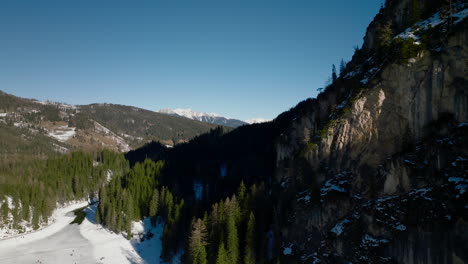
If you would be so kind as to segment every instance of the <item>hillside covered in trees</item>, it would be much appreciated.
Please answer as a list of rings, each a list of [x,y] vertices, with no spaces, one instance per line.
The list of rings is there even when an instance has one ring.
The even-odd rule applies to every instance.
[[[184,263],[426,263],[430,261],[440,263],[464,263],[468,261],[464,252],[466,241],[466,162],[467,158],[466,133],[466,35],[466,2],[394,0],[387,1],[368,28],[363,47],[356,50],[352,60],[341,65],[339,73],[334,66],[329,84],[316,99],[307,99],[271,122],[238,128],[230,132],[217,129],[167,151],[160,151],[158,146],[149,146],[127,154],[131,164],[138,164],[148,157],[164,162],[162,173],[157,177],[158,183],[168,188],[174,196],[184,200],[175,243],[165,240],[165,260],[185,248]]]
[[[316,98],[302,101],[270,122],[239,127],[233,130],[207,125],[192,127],[194,121],[166,120],[146,110],[110,104],[81,106],[70,121],[78,127],[88,127],[90,118],[104,128],[133,137],[144,135],[161,139],[124,154],[106,150],[52,154],[37,145],[36,154],[22,157],[19,147],[5,154],[0,164],[1,224],[19,228],[23,219],[35,228],[47,222],[55,204],[92,196],[99,199],[96,214],[96,223],[129,239],[133,237],[132,224],[148,218],[153,226],[163,224],[161,258],[168,263],[180,254],[182,263],[198,264],[305,263],[468,263],[467,249],[468,123],[467,72],[468,64],[468,4],[464,1],[387,0],[367,29],[363,46],[356,49],[351,61],[342,63],[338,70],[333,65],[330,81]],[[26,129],[6,120],[0,126],[10,126],[3,133],[14,140],[15,134],[11,129]],[[6,108],[8,112],[18,108],[15,98]],[[166,140],[177,144],[172,148],[165,148]],[[35,118],[34,112],[21,118]],[[169,127],[179,127],[178,132],[170,131]],[[146,239],[155,234],[148,233],[140,239]]]

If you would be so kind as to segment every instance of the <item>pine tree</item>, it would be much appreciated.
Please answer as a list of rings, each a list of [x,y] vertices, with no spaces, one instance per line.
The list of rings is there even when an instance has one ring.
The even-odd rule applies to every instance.
[[[244,264],[255,264],[255,218],[253,212],[250,212],[249,218],[247,226],[246,241],[245,247]]]
[[[9,210],[8,203],[5,201],[2,205],[0,209],[1,213],[1,217],[5,223],[8,217]]]
[[[207,255],[206,251],[207,239],[207,232],[205,224],[202,219],[197,219],[192,222],[192,229],[191,234],[189,240],[189,254],[190,260],[192,264],[207,264]]]
[[[379,36],[379,44],[381,48],[388,48],[390,45],[393,38],[392,23],[389,21],[382,26],[381,29]]]
[[[238,201],[240,209],[239,208],[241,217],[242,221],[246,216],[247,204],[246,190],[246,187],[243,181],[241,181],[238,192]]]
[[[149,216],[151,217],[151,221],[153,225],[155,225],[155,221],[157,213],[158,213],[159,201],[159,191],[156,189],[154,189],[152,197],[150,202],[149,209]]]
[[[32,225],[34,229],[38,229],[39,228],[40,214],[39,206],[35,206],[33,209],[32,221]]]
[[[332,81],[335,82],[337,78],[336,68],[334,64],[332,66]]]
[[[227,224],[227,253],[230,263],[237,264],[239,259],[239,244],[238,233],[235,221],[235,216],[232,212],[228,215]]]
[[[227,253],[223,242],[221,242],[218,249],[218,252],[215,264],[226,264],[233,263],[235,262],[230,262],[228,258],[228,254]]]
[[[340,66],[340,76],[342,76],[345,70],[346,64],[343,59],[341,59]]]

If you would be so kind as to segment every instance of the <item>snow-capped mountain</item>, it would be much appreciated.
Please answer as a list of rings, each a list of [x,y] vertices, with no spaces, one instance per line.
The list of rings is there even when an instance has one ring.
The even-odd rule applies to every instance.
[[[247,124],[246,122],[236,119],[226,118],[214,113],[210,113],[200,112],[194,111],[190,109],[162,109],[157,112],[170,115],[183,117],[204,122],[220,125],[232,127],[236,127],[241,126]]]
[[[254,118],[252,119],[246,120],[246,122],[250,124],[261,123],[272,121],[270,119],[258,118]]]

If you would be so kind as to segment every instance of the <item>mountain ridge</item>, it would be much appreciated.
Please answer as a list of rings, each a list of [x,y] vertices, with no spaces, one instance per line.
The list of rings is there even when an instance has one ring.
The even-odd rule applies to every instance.
[[[164,183],[193,205],[203,207],[192,216],[209,221],[217,221],[222,207],[250,192],[261,202],[246,207],[254,212],[258,227],[257,236],[262,238],[257,245],[260,262],[293,263],[468,263],[466,248],[468,238],[466,217],[468,142],[467,135],[468,107],[466,70],[468,59],[467,5],[457,1],[448,9],[444,1],[389,0],[369,25],[362,48],[358,49],[343,71],[317,98],[304,100],[290,110],[281,114],[271,122],[242,127],[228,133],[217,131],[196,138],[191,142],[177,146],[157,158],[168,161]],[[202,201],[198,203],[192,186],[186,186],[191,177],[194,186],[203,185]],[[223,240],[209,239],[207,243],[215,245],[208,258],[216,258],[216,245],[222,245]],[[217,236],[216,230],[209,230],[209,236]],[[436,17],[444,18],[434,23]]]
[[[173,109],[167,108],[165,109],[161,109],[156,112],[166,114],[168,115],[184,117],[189,119],[196,120],[203,122],[219,125],[222,125],[232,127],[238,127],[249,123],[238,119],[228,118],[222,116],[215,113],[198,112],[191,109],[185,109],[179,108]]]
[[[43,101],[19,97],[0,91],[0,122],[14,130],[21,128],[29,130],[32,135],[43,134],[55,140],[56,150],[60,152],[81,149],[96,149],[107,148],[117,151],[125,152],[151,141],[159,141],[166,145],[174,145],[188,140],[198,135],[215,128],[215,125],[179,117],[170,116],[132,106],[119,105],[104,103],[85,105],[74,105],[61,102]],[[8,131],[8,135],[14,135]]]

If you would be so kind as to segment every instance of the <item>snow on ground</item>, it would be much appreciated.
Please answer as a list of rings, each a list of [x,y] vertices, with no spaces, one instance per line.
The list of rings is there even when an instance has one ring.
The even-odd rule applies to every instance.
[[[377,247],[383,244],[391,242],[389,240],[381,238],[376,238],[366,233],[362,239],[361,244],[366,247]]]
[[[308,203],[309,203],[311,199],[310,192],[311,191],[305,191],[298,193],[298,199],[297,197],[296,201],[301,202],[301,201],[307,204]]]
[[[197,200],[201,200],[202,199],[203,189],[203,183],[200,181],[194,180],[193,185],[193,189],[195,196],[195,197]]]
[[[292,255],[292,245],[288,245],[290,246],[284,248],[283,251],[283,255]]]
[[[345,224],[350,223],[350,220],[346,219],[343,220],[335,225],[330,231],[334,233],[338,236],[342,234],[344,231]]]
[[[118,146],[120,151],[125,152],[127,152],[131,150],[130,146],[128,145],[124,139],[113,132],[109,129],[105,127],[99,123],[95,121],[94,120],[95,130],[103,135],[108,137],[112,139],[113,141],[117,143]]]
[[[49,221],[51,224],[43,227],[31,233],[25,233],[16,235],[12,237],[4,238],[4,236],[0,242],[0,249],[5,241],[9,241],[17,245],[36,240],[57,232],[59,230],[66,226],[74,219],[74,215],[69,222],[70,217],[67,214],[67,213],[78,208],[83,207],[87,205],[87,201],[77,201],[56,209],[52,214],[52,216]],[[21,238],[27,236],[28,238],[26,242],[25,240]],[[10,207],[11,208],[15,207],[12,204]]]
[[[410,38],[416,41],[415,43],[419,45],[419,38],[416,33],[421,30],[425,30],[436,27],[445,22],[445,20],[441,18],[439,13],[435,13],[434,15],[427,19],[419,22],[415,24],[415,26],[407,28],[407,29],[395,37],[396,38],[406,39]],[[452,16],[455,20],[452,23],[457,24],[468,16],[468,8],[462,5],[455,8],[458,9]]]
[[[133,224],[133,230],[135,234],[131,240],[125,239],[123,235],[114,233],[95,223],[96,204],[90,206],[85,209],[87,215],[81,225],[70,224],[75,217],[73,210],[86,206],[88,202],[79,202],[54,211],[54,222],[47,227],[35,232],[18,236],[12,238],[0,240],[0,263],[15,263],[19,264],[28,263],[106,263],[118,264],[123,263],[141,264],[145,263],[152,264],[162,263],[159,258],[162,249],[161,238],[164,225],[160,220],[154,228],[148,219]],[[180,263],[179,260],[172,263]]]
[[[73,127],[69,127],[66,125],[52,129],[54,130],[49,131],[48,135],[58,140],[58,141],[65,142],[69,139],[73,137],[76,133],[76,129]]]

